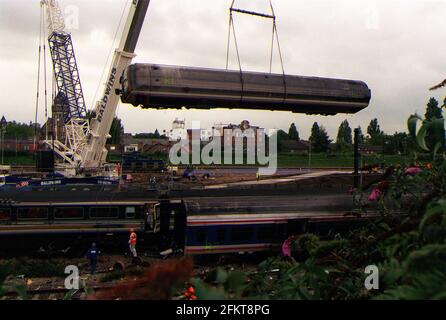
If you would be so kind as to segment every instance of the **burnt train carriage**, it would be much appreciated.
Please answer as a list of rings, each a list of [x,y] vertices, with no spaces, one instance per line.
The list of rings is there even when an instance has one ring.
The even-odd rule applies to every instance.
[[[252,72],[159,65],[145,64],[134,64],[127,68],[123,76],[121,97],[123,102],[146,108],[190,108],[201,109],[218,108],[259,109],[277,111],[287,111],[310,114],[318,114],[333,115],[339,113],[357,113],[368,106],[371,98],[371,91],[364,82],[349,80],[297,76]]]
[[[281,196],[269,197],[252,197],[187,199],[183,201],[163,201],[155,205],[154,216],[149,218],[150,224],[146,229],[151,229],[165,239],[171,239],[177,247],[184,249],[185,255],[249,252],[276,250],[289,236],[309,232],[315,233],[325,237],[329,237],[351,230],[364,224],[372,215],[366,216],[349,215],[353,207],[353,201],[352,196],[328,195],[320,197],[316,203],[313,197],[298,196],[290,197]]]

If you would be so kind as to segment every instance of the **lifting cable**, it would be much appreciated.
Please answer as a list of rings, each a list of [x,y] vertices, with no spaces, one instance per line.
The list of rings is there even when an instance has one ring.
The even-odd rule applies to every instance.
[[[287,98],[287,88],[286,77],[283,58],[281,48],[279,36],[277,28],[276,17],[274,9],[271,0],[269,0],[270,4],[271,11],[274,17],[273,24],[273,31],[271,49],[270,74],[272,70],[272,63],[274,44],[274,35],[276,36],[278,51],[281,65],[283,78],[284,92],[283,104],[284,106]]]
[[[45,120],[48,120],[48,101],[47,80],[47,54],[46,50],[47,46],[46,45],[48,37],[47,32],[47,28],[46,30],[44,23],[43,26],[43,41],[42,39],[43,44],[43,48],[44,68],[44,94],[45,104],[44,102],[45,108]],[[45,9],[43,12],[43,20],[45,20]],[[53,120],[52,120],[54,123],[54,113],[53,116],[52,114]],[[53,99],[52,104],[54,104],[54,100]],[[53,114],[54,112],[53,107],[52,109]]]
[[[42,39],[43,17],[43,8],[41,5],[40,16],[39,37],[38,59],[37,82],[35,112],[34,134],[34,146],[36,145],[37,141],[37,133],[38,129],[37,125],[38,117],[39,106],[40,92],[40,80],[41,66],[42,44]]]
[[[268,0],[271,12],[271,14],[268,14],[245,10],[237,8],[234,8],[235,0],[232,1],[229,11],[229,17],[228,40],[227,44],[226,65],[226,71],[229,67],[229,60],[231,40],[231,32],[233,35],[240,75],[242,88],[241,101],[243,100],[244,87],[242,65],[239,50],[233,15],[234,11],[236,13],[251,15],[263,18],[271,19],[273,22],[271,45],[270,60],[269,72],[271,75],[272,70],[274,47],[274,39],[276,39],[278,50],[281,66],[283,78],[284,91],[284,95],[283,104],[285,103],[287,96],[287,88],[286,77],[283,58],[281,48],[280,41],[277,28],[276,17],[273,5],[272,0]]]
[[[34,136],[34,145],[38,144],[37,143],[38,135],[38,117],[40,106],[40,93],[41,87],[42,69],[43,67],[44,95],[45,121],[46,121],[45,130],[45,139],[48,139],[48,102],[47,79],[47,68],[46,45],[46,41],[45,14],[45,8],[41,5],[40,15],[39,38],[38,58],[37,75],[37,82],[35,111]]]

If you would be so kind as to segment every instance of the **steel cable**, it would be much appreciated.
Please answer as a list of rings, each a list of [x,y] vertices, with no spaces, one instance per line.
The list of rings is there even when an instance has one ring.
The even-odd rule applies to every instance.
[[[234,41],[239,68],[242,88],[241,93],[241,103],[243,99],[244,87],[242,65],[240,55],[234,21],[233,12],[238,12],[238,13],[256,16],[264,18],[268,18],[273,20],[272,35],[271,42],[270,63],[269,70],[271,75],[272,69],[274,49],[274,38],[276,38],[280,62],[282,71],[283,79],[284,93],[283,104],[287,103],[286,102],[287,96],[287,87],[285,70],[282,52],[280,42],[280,40],[277,28],[276,17],[273,5],[272,0],[268,0],[271,12],[271,15],[244,10],[234,8],[235,0],[233,0],[230,7],[229,12],[230,12],[228,34],[227,50],[226,59],[226,71],[229,67],[229,60],[231,40],[231,30],[234,37]]]

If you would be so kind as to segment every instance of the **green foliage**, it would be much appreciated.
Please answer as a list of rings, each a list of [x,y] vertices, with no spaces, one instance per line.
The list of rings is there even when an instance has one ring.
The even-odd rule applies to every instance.
[[[426,114],[424,119],[420,116],[416,114],[411,116],[408,121],[408,126],[410,134],[415,140],[418,146],[424,151],[431,152],[435,154],[439,151],[444,151],[445,145],[445,122],[443,117],[441,108],[438,106],[438,102],[434,99],[432,97],[427,106]],[[418,122],[421,125],[418,127]]]
[[[284,131],[282,130],[278,130],[277,133],[277,139],[278,143],[279,143],[284,140],[289,140],[290,138],[288,134]]]
[[[407,300],[434,299],[446,299],[446,245],[442,244],[431,244],[422,247],[418,250],[411,252],[402,263],[397,266],[400,271],[400,276],[395,279],[396,285],[391,286],[391,289],[387,290],[382,294],[376,297],[378,299],[403,299]]]
[[[14,259],[2,261],[0,263],[0,281],[9,275],[18,276],[22,275],[26,277],[48,277],[59,276],[64,277],[64,272],[65,266],[63,261],[55,260],[44,260],[36,259],[21,258],[17,259]]]
[[[434,98],[430,98],[430,99],[426,107],[426,109],[425,118],[428,119],[441,118],[442,116],[442,111],[437,100]]]
[[[26,283],[22,280],[18,279],[15,279],[11,277],[6,280],[3,284],[0,284],[0,297],[4,296],[6,293],[11,292],[16,292],[20,300],[28,300],[29,298],[28,294],[27,293],[27,287]]]
[[[196,288],[198,299],[207,300],[236,299],[240,299],[246,287],[246,282],[247,278],[245,274],[241,272],[228,272],[220,268],[219,268],[207,278],[207,283],[200,279],[194,279],[193,283]]]
[[[156,129],[154,133],[142,133],[136,134],[135,133],[134,138],[141,139],[155,139],[166,138],[166,136],[159,133],[158,129]]]
[[[365,136],[364,135],[361,127],[360,126],[358,127],[359,131],[359,142],[360,144],[364,144],[366,140]]]
[[[32,124],[19,123],[15,121],[11,122],[9,122],[6,127],[5,134],[5,139],[29,139],[33,137],[34,135],[35,130],[35,126]]]
[[[290,140],[290,136],[283,130],[279,130],[274,134],[277,138],[278,150],[281,151],[283,150],[283,146],[284,142]]]
[[[246,283],[238,282],[236,291],[233,287],[229,291],[238,294],[228,295],[228,287],[224,285],[228,280],[228,274],[217,272],[217,288],[210,283],[206,285],[214,287],[214,291],[206,289],[202,298],[206,298],[206,291],[215,296],[234,298],[327,300],[368,299],[446,299],[446,164],[444,151],[441,147],[430,148],[426,141],[427,133],[437,132],[435,126],[442,127],[438,118],[424,119],[418,116],[412,116],[408,122],[410,137],[414,138],[413,143],[426,150],[431,166],[420,167],[420,173],[408,174],[404,165],[396,165],[379,183],[383,192],[377,208],[380,216],[365,226],[341,237],[338,235],[330,240],[322,239],[313,234],[304,234],[297,237],[292,246],[293,258],[271,258],[260,264],[255,272],[246,274],[247,279]],[[366,290],[364,284],[366,276],[364,269],[371,264],[379,267],[379,290]],[[369,132],[375,137],[381,133],[376,121]],[[361,192],[354,197],[366,198],[374,185],[363,196]],[[438,135],[434,145],[440,145],[442,138]],[[422,154],[417,154],[412,163],[418,162]],[[315,133],[319,128],[316,123],[313,129]],[[399,134],[399,138],[409,138]],[[417,127],[421,121],[421,128]]]
[[[312,127],[310,139],[312,146],[314,152],[327,152],[329,149],[330,144],[333,140],[330,140],[328,135],[324,127],[323,126],[319,126],[317,122],[315,122]]]
[[[299,141],[300,140],[299,133],[295,124],[296,123],[292,123],[289,129],[288,135],[290,139]]]
[[[9,292],[16,292],[21,300],[28,300],[27,287],[25,283],[22,279],[18,279],[11,276],[11,270],[4,265],[0,265],[0,298]]]
[[[100,278],[100,282],[102,283],[111,282],[117,280],[119,280],[125,277],[125,273],[121,270],[117,270],[109,273],[108,273]]]
[[[138,277],[144,274],[144,269],[138,266],[134,268],[130,268],[124,271],[122,270],[115,270],[108,273],[100,278],[100,282],[104,283],[109,282],[110,282],[121,279],[128,276],[134,276]]]
[[[367,137],[368,143],[369,143],[373,145],[382,145],[383,141],[382,141],[384,133],[382,132],[378,123],[378,119],[374,118],[376,119],[371,120],[371,121],[367,129],[368,139]]]
[[[389,155],[402,154],[406,154],[413,150],[414,150],[414,145],[410,137],[407,133],[396,132],[392,135],[383,135],[384,147],[384,153]]]
[[[121,138],[124,131],[124,127],[123,127],[121,119],[114,117],[111,128],[109,133],[111,137],[107,141],[108,145],[109,144],[117,145],[122,143]]]
[[[352,143],[352,130],[347,120],[344,120],[339,127],[336,142],[336,146],[338,150],[346,149],[347,148],[351,147]]]

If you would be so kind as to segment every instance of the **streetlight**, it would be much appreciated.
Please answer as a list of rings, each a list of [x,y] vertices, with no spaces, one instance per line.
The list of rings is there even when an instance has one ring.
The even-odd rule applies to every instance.
[[[312,140],[310,137],[309,142],[309,157],[308,161],[309,159],[308,165],[310,173],[311,171],[311,161],[312,145]]]
[[[0,129],[1,147],[1,160],[2,166],[4,163],[4,135],[6,131],[7,121],[5,117],[3,116],[0,122]]]

